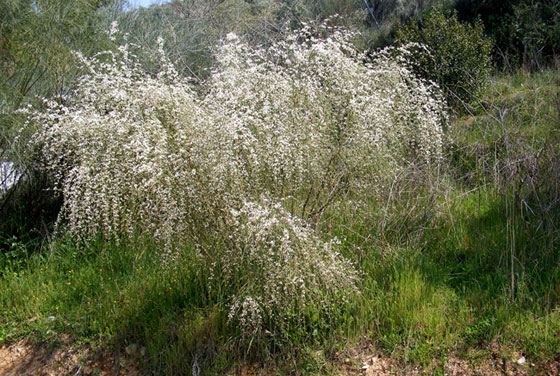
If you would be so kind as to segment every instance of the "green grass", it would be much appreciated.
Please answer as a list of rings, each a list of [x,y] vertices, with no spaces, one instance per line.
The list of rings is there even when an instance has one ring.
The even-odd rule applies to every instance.
[[[458,196],[447,214],[425,236],[423,248],[368,248],[359,265],[364,274],[360,295],[329,321],[293,333],[294,349],[284,349],[285,355],[270,358],[279,368],[305,370],[310,374],[334,372],[324,362],[346,342],[366,335],[397,359],[427,366],[444,360],[451,353],[466,353],[469,348],[483,348],[496,339],[512,350],[518,350],[535,360],[558,356],[560,325],[560,274],[554,267],[526,270],[517,295],[512,302],[507,266],[502,265],[504,216],[500,212],[499,197],[490,192]],[[235,346],[235,329],[228,328],[226,316],[215,298],[205,290],[192,249],[185,247],[174,267],[162,265],[160,252],[150,245],[110,244],[99,242],[85,246],[58,240],[44,254],[32,254],[22,268],[4,272],[0,281],[0,341],[9,343],[30,333],[37,339],[56,339],[56,333],[69,334],[76,342],[115,348],[119,352],[132,343],[145,348],[148,355],[145,367],[164,374],[189,374],[195,354],[213,374],[243,360],[246,354]],[[317,358],[317,348],[327,355]]]
[[[452,202],[441,206],[448,210],[432,221],[419,246],[415,248],[398,248],[370,249],[359,265],[366,274],[363,284],[361,297],[356,301],[351,314],[355,324],[348,332],[351,336],[366,332],[386,351],[399,359],[427,366],[435,361],[443,362],[448,354],[453,353],[466,356],[469,349],[484,349],[497,342],[510,352],[517,351],[530,356],[535,361],[557,357],[560,353],[560,314],[559,309],[560,273],[554,259],[558,259],[558,246],[554,252],[541,252],[548,238],[539,229],[518,227],[517,238],[520,249],[525,248],[525,264],[518,259],[515,264],[515,290],[512,294],[510,268],[507,250],[507,219],[502,196],[490,191],[459,194],[447,199]]]
[[[24,267],[4,272],[0,281],[0,297],[2,342],[13,341],[30,333],[41,339],[52,337],[57,333],[69,334],[74,340],[83,343],[109,345],[120,351],[131,342],[146,346],[151,366],[172,374],[185,367],[197,351],[206,346],[210,350],[225,337],[225,318],[221,313],[213,309],[199,280],[200,274],[195,271],[197,262],[191,248],[185,248],[178,256],[177,267],[170,267],[162,263],[160,252],[147,243],[143,245],[94,243],[90,245],[77,245],[71,242],[58,241],[52,244],[46,253],[32,255]]]
[[[177,259],[166,263],[159,250],[151,241],[139,240],[117,244],[100,240],[87,244],[61,239],[52,241],[42,252],[32,252],[27,244],[15,238],[3,239],[4,249],[0,261],[0,343],[8,343],[29,335],[32,339],[54,341],[61,332],[79,343],[122,351],[132,343],[146,350],[143,367],[157,374],[190,374],[194,358],[208,374],[220,374],[239,363],[252,361],[269,362],[278,373],[337,374],[331,362],[336,352],[365,336],[397,360],[424,366],[432,372],[440,372],[447,357],[454,354],[474,362],[485,362],[496,345],[505,353],[521,352],[533,362],[560,357],[560,237],[557,231],[558,215],[539,203],[550,202],[554,190],[548,167],[557,162],[560,123],[559,86],[551,83],[554,73],[497,78],[474,115],[454,121],[449,173],[439,182],[438,188],[427,188],[408,179],[402,187],[395,187],[392,199],[372,202],[371,215],[358,218],[351,209],[330,212],[324,225],[327,235],[341,238],[343,251],[363,273],[361,294],[326,317],[311,315],[308,323],[290,329],[290,346],[276,347],[267,343],[254,345],[250,354],[237,342],[238,331],[228,325],[223,299],[228,291],[209,291],[203,269],[192,246],[186,245],[177,253]],[[532,180],[539,186],[532,189],[523,173],[496,180],[491,167],[515,156],[537,153],[547,144],[551,150]]]

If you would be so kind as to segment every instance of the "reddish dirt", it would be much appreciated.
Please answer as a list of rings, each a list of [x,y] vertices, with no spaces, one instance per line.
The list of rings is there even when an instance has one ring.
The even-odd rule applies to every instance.
[[[337,374],[346,376],[355,375],[373,376],[396,375],[408,375],[413,376],[419,374],[419,370],[415,367],[409,366],[405,366],[386,356],[372,344],[365,341],[348,349],[340,353],[335,354],[335,367]]]
[[[67,343],[51,348],[46,345],[36,345],[24,340],[12,344],[0,346],[0,375],[5,376],[94,376],[115,376],[119,375],[138,376],[142,374],[137,368],[138,359],[134,360],[119,357],[108,351],[95,353],[86,347],[76,348]]]

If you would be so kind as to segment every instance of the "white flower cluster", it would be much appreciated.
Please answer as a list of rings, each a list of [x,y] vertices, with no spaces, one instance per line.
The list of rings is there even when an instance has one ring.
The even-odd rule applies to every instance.
[[[239,323],[245,335],[254,335],[277,320],[280,327],[290,312],[301,312],[311,304],[322,309],[356,291],[357,272],[336,251],[336,243],[322,241],[310,226],[344,194],[365,202],[385,181],[414,160],[430,166],[441,158],[444,104],[435,87],[417,79],[385,51],[371,62],[354,52],[345,33],[333,30],[329,38],[315,38],[309,28],[300,33],[265,50],[251,48],[230,34],[217,55],[218,64],[209,80],[196,88],[177,74],[162,52],[162,73],[149,77],[135,66],[127,47],[89,59],[80,57],[90,73],[82,78],[75,92],[61,103],[47,101],[45,111],[34,113],[29,120],[41,127],[34,140],[41,149],[46,171],[54,177],[65,202],[58,221],[73,235],[88,238],[100,233],[114,238],[141,233],[152,235],[168,250],[189,240],[202,249],[213,272],[212,280],[238,287],[231,298],[230,321]],[[228,250],[220,250],[208,239],[220,235]]]
[[[188,148],[190,133],[196,131],[189,123],[201,126],[206,115],[198,105],[198,101],[190,86],[178,78],[169,64],[159,77],[144,76],[133,65],[126,48],[122,48],[118,58],[112,54],[90,60],[80,57],[91,73],[81,79],[77,91],[63,104],[46,100],[46,111],[35,113],[32,120],[43,128],[36,138],[44,157],[45,167],[54,179],[64,198],[64,205],[58,220],[68,224],[67,230],[74,235],[89,238],[101,233],[112,237],[144,231],[169,241],[171,233],[185,231],[182,227],[183,219],[188,216],[185,191],[189,189],[184,173],[189,163]],[[101,61],[108,56],[109,62]]]
[[[212,113],[213,121],[223,134],[223,145],[233,158],[227,162],[234,164],[229,171],[243,171],[243,192],[269,192],[284,198],[289,197],[296,201],[292,213],[311,221],[319,219],[326,208],[343,192],[363,198],[376,192],[402,168],[413,162],[431,166],[441,159],[443,138],[442,125],[446,120],[444,102],[436,86],[417,79],[405,65],[390,56],[396,55],[401,60],[403,55],[389,50],[381,51],[370,64],[367,57],[356,53],[348,42],[348,32],[333,31],[327,39],[314,38],[310,29],[303,29],[300,33],[265,50],[252,49],[242,43],[233,35],[229,35],[218,57],[218,65],[208,83],[208,93],[204,100],[204,107]]]
[[[238,321],[243,334],[252,336],[263,335],[263,326],[273,333],[284,333],[291,324],[300,324],[304,317],[303,313],[312,308],[319,309],[324,312],[329,311],[334,303],[343,304],[347,297],[357,292],[356,283],[360,277],[348,260],[344,259],[336,250],[338,243],[336,238],[329,242],[322,241],[313,230],[287,212],[281,204],[262,198],[260,203],[249,201],[244,203],[240,210],[233,210],[230,224],[232,240],[224,253],[216,255],[215,262],[223,283],[240,286],[231,306],[228,319]]]

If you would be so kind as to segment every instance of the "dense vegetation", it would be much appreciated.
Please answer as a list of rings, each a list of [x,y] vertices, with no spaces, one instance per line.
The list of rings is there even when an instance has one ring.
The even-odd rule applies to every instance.
[[[274,373],[337,374],[337,354],[351,344],[365,341],[378,347],[402,367],[421,366],[426,374],[445,373],[449,358],[461,358],[474,369],[491,359],[516,360],[522,355],[530,361],[514,370],[538,373],[560,357],[560,85],[558,60],[560,9],[556,1],[475,2],[463,1],[254,0],[178,1],[145,9],[128,9],[123,2],[83,0],[77,2],[6,0],[0,6],[0,159],[17,170],[17,183],[0,189],[0,345],[24,338],[54,344],[64,335],[76,344],[128,353],[147,372],[158,374],[222,374],[239,364],[255,362]]]

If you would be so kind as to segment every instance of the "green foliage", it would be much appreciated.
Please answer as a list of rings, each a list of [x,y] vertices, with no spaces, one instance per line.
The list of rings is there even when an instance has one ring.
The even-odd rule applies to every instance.
[[[313,0],[309,1],[301,0],[282,0],[276,1],[281,7],[282,14],[293,16],[293,15],[303,17],[308,20],[323,19],[336,14],[342,16],[350,16],[357,11],[364,9],[364,5],[363,0]]]
[[[287,368],[287,373],[297,370],[305,374],[325,374],[324,359],[314,360],[319,349],[326,357],[346,339],[370,337],[395,358],[422,365],[442,364],[448,355],[471,348],[484,348],[497,337],[514,351],[521,351],[535,361],[555,356],[560,342],[556,334],[560,326],[560,314],[546,309],[558,305],[559,291],[546,291],[560,282],[560,275],[547,271],[533,270],[529,280],[540,275],[541,285],[530,284],[519,300],[512,302],[507,288],[508,278],[499,262],[504,238],[495,237],[503,227],[504,217],[495,207],[501,197],[489,192],[480,196],[480,214],[475,209],[479,204],[479,193],[462,194],[458,192],[451,199],[449,211],[434,221],[434,229],[424,238],[425,250],[388,247],[381,249],[364,242],[353,229],[333,222],[333,232],[348,235],[343,244],[365,275],[360,286],[361,294],[336,309],[327,321],[310,309],[308,321],[289,330],[290,345],[269,354],[269,360]],[[163,263],[156,246],[150,239],[139,238],[118,245],[98,240],[85,245],[63,239],[53,242],[46,253],[28,256],[26,263],[0,276],[0,340],[11,342],[30,334],[51,342],[64,333],[75,341],[96,346],[108,346],[121,351],[132,343],[147,354],[143,368],[156,374],[189,374],[195,358],[205,373],[223,374],[227,367],[252,355],[263,361],[261,348],[247,355],[245,348],[237,346],[238,329],[227,325],[227,313],[219,306],[229,293],[227,285],[217,290],[207,290],[204,269],[195,247],[187,244],[176,255],[180,267],[170,268]],[[355,250],[365,246],[367,251],[361,258]],[[351,214],[341,211],[339,218]],[[322,372],[316,362],[323,362]]]
[[[88,0],[81,0],[70,3],[58,1],[20,1],[10,0],[3,2],[1,11],[2,17],[2,63],[3,79],[2,84],[4,89],[11,89],[13,93],[2,92],[6,97],[3,104],[16,109],[29,94],[60,95],[65,93],[69,73],[74,69],[74,61],[69,58],[71,49],[91,51],[99,39],[100,31],[93,28],[91,23],[96,7]],[[4,113],[6,108],[2,107]]]
[[[253,45],[268,44],[282,37],[285,31],[284,24],[286,19],[277,15],[282,5],[277,1],[270,0],[260,1],[199,1],[187,0],[172,2],[158,6],[128,10],[116,7],[103,9],[101,13],[103,17],[102,24],[105,29],[109,29],[111,22],[117,21],[119,31],[118,42],[135,44],[138,48],[134,50],[144,70],[153,73],[158,71],[160,67],[157,38],[163,38],[166,52],[180,74],[199,79],[207,78],[215,61],[214,56],[220,43],[228,33],[232,32],[241,35]]]
[[[424,78],[438,83],[444,90],[450,105],[455,106],[471,103],[486,85],[491,71],[491,59],[492,41],[485,36],[481,22],[476,21],[474,25],[459,22],[456,13],[448,14],[440,8],[433,8],[421,21],[411,20],[407,25],[397,25],[396,42],[401,45],[412,43],[418,43],[428,48],[417,46],[413,50],[411,59],[414,63],[415,71]]]
[[[496,52],[495,57],[500,67],[512,70],[522,66],[530,70],[541,70],[545,67],[552,65],[560,52],[560,2],[553,0],[515,0],[511,1],[491,0],[458,0],[455,5],[460,19],[470,21],[480,17],[485,25],[485,30],[496,42]]]
[[[54,221],[58,214],[61,203],[60,199],[54,195],[50,189],[49,180],[44,176],[27,174],[20,178],[19,182],[0,196],[0,237],[0,270],[10,270],[26,263],[27,256],[40,250],[49,234],[52,230]]]
[[[0,254],[0,274],[3,274],[15,271],[20,270],[26,262],[29,255],[29,252],[25,244],[19,240],[14,236],[0,241],[0,246],[2,250]]]
[[[557,181],[559,172],[560,151],[558,138],[560,119],[560,84],[557,71],[549,71],[538,74],[528,74],[520,71],[515,75],[495,78],[480,104],[469,117],[460,120],[452,135],[454,145],[451,150],[455,172],[465,184],[471,185],[494,183],[497,189],[512,199],[512,209],[521,210],[522,216],[538,226],[542,225],[554,232],[559,205]]]
[[[368,6],[369,4],[368,10],[376,25],[378,26],[387,22],[405,19],[418,16],[427,9],[442,1],[440,0],[405,0],[395,1],[373,0],[367,0]]]
[[[17,164],[18,168],[27,163],[23,161],[22,151],[18,146],[26,143],[27,139],[18,133],[21,127],[21,119],[14,114],[14,110],[28,103],[40,104],[38,97],[60,97],[69,93],[73,79],[80,71],[72,55],[71,50],[82,51],[86,56],[108,45],[102,29],[97,27],[98,7],[103,4],[97,1],[87,0],[68,1],[50,0],[25,1],[17,0],[7,0],[0,3],[0,160],[9,160]]]

